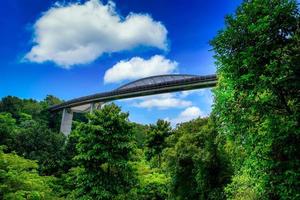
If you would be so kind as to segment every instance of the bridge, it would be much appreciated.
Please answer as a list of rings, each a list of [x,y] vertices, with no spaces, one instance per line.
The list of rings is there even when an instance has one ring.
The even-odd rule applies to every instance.
[[[73,99],[51,107],[48,109],[52,112],[63,111],[61,124],[60,131],[66,135],[68,135],[71,131],[72,125],[73,113],[80,113],[91,112],[96,109],[100,109],[103,104],[110,101],[150,95],[158,94],[181,91],[197,89],[213,87],[216,85],[217,81],[216,75],[207,75],[203,76],[195,75],[173,74],[171,75],[161,75],[144,78],[131,82],[111,91],[100,93]]]

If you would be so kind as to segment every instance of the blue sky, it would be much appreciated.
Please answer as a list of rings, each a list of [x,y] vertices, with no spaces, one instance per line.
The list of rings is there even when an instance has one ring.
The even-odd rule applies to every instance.
[[[159,74],[174,73],[196,74],[201,75],[212,74],[216,70],[210,49],[209,42],[224,25],[224,16],[233,12],[241,1],[227,0],[192,0],[188,1],[180,0],[129,0],[101,1],[97,0],[83,1],[59,1],[45,0],[37,2],[36,0],[12,0],[3,2],[0,11],[0,24],[1,28],[0,47],[0,97],[10,95],[41,100],[49,93],[62,99],[67,100],[77,97],[113,89],[123,84],[142,77]],[[199,90],[194,92],[176,93],[116,102],[125,111],[130,111],[130,120],[142,123],[154,123],[158,118],[167,119],[174,123],[188,120],[200,115],[204,116],[210,113],[212,101],[212,95],[210,90]]]

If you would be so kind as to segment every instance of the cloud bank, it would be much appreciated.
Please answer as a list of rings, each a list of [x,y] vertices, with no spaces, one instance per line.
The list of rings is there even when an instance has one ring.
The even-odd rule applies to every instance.
[[[51,61],[64,68],[69,68],[73,65],[90,63],[96,59],[104,53],[110,53],[124,50],[128,50],[142,45],[146,46],[155,47],[163,50],[167,50],[167,30],[161,22],[155,21],[147,14],[141,14],[131,13],[124,18],[115,11],[115,4],[110,1],[105,5],[99,0],[90,0],[83,4],[75,3],[63,6],[57,5],[46,12],[34,23],[34,45],[24,58],[30,61],[40,63]]]
[[[105,72],[104,78],[104,82],[107,83],[117,83],[126,80],[132,80],[156,75],[174,73],[178,65],[178,63],[165,58],[165,57],[160,55],[156,55],[147,60],[144,59],[139,57],[134,57],[129,60],[124,60],[120,61]]]

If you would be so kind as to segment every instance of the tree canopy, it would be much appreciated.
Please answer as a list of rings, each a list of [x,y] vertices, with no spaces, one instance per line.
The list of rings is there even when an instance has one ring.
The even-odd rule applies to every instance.
[[[106,105],[100,110],[88,115],[89,122],[85,123],[83,122],[77,125],[75,132],[78,134],[78,142],[76,146],[78,154],[75,158],[79,161],[79,165],[82,169],[78,177],[77,196],[78,198],[99,199],[113,199],[117,196],[129,192],[135,180],[133,172],[129,163],[133,146],[132,140],[133,134],[131,125],[128,119],[128,114],[121,112],[121,109],[114,104]]]
[[[214,111],[217,117],[218,132],[224,138],[226,151],[230,155],[234,173],[231,184],[226,187],[226,191],[230,199],[296,199],[300,197],[299,188],[300,167],[299,146],[300,138],[299,115],[300,103],[299,99],[300,45],[300,26],[299,10],[295,1],[285,0],[254,0],[243,2],[234,15],[226,16],[226,26],[212,41],[218,66],[218,74],[219,82],[215,92],[216,100]]]

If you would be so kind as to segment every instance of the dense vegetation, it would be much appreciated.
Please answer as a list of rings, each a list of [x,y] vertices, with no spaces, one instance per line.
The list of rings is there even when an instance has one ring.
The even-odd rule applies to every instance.
[[[120,108],[114,104],[105,105],[102,109],[89,114],[76,116],[72,133],[67,137],[59,132],[61,115],[47,112],[47,107],[62,102],[57,98],[49,95],[42,101],[28,100],[10,96],[4,97],[0,102],[0,199],[120,199],[146,200],[183,199],[233,199],[237,200],[284,199],[300,199],[300,103],[299,99],[300,93],[300,15],[295,1],[285,0],[252,0],[243,2],[234,15],[227,16],[225,28],[211,41],[217,62],[218,86],[214,89],[215,97],[213,111],[210,117],[197,119],[171,127],[169,122],[158,120],[156,124],[145,125],[129,122],[127,113],[122,112]]]

